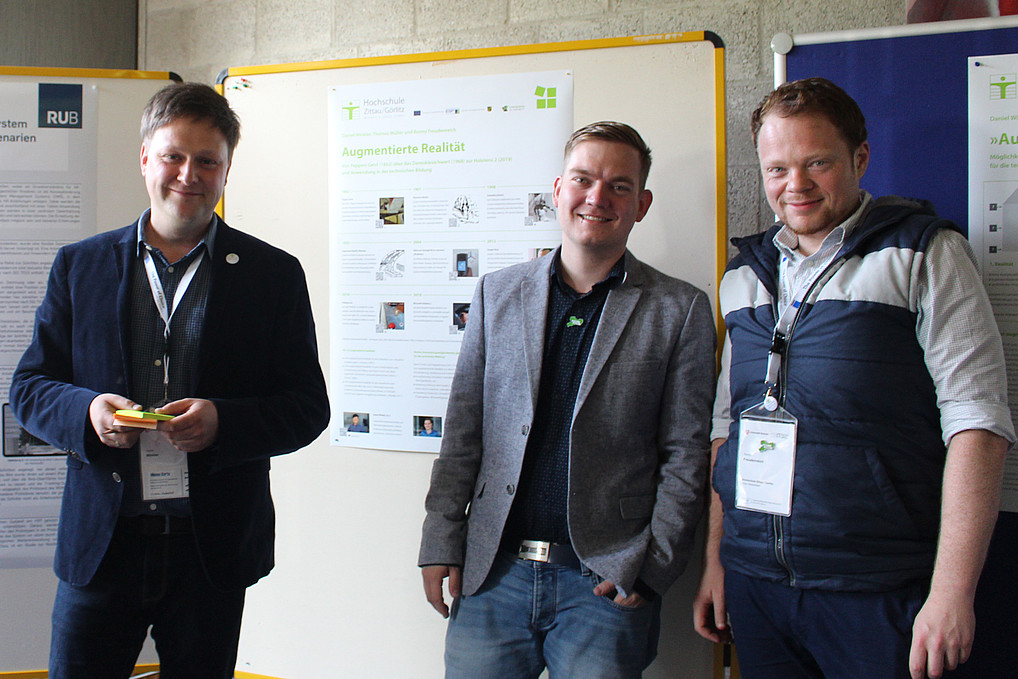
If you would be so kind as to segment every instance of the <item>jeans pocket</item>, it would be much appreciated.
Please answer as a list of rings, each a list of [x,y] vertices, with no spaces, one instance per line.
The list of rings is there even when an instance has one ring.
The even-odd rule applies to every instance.
[[[601,600],[606,605],[616,610],[624,612],[634,612],[639,611],[646,607],[646,602],[638,606],[624,606],[617,603],[614,600],[619,591],[616,590],[612,593],[596,597]],[[591,587],[591,591],[607,580],[593,571],[588,571]]]

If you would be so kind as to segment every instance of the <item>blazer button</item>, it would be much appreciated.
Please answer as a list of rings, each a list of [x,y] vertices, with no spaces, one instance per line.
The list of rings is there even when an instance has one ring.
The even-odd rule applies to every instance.
[[[513,484],[509,484],[505,487],[508,495],[513,495],[515,491],[515,488]]]
[[[521,431],[521,433],[524,437],[528,435],[530,429],[529,425],[523,425]]]
[[[117,483],[121,483],[122,479],[118,472],[113,472],[112,475],[113,480]]]

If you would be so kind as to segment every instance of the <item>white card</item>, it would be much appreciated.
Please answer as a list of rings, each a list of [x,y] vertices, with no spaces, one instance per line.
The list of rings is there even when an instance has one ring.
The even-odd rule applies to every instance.
[[[790,516],[791,510],[797,426],[794,418],[769,417],[765,419],[758,419],[743,413],[739,427],[739,444],[736,480],[736,507],[743,509],[785,516]]]
[[[187,454],[173,447],[162,434],[156,431],[143,431],[140,440],[140,463],[143,497],[145,501],[164,499],[187,498],[189,493]]]

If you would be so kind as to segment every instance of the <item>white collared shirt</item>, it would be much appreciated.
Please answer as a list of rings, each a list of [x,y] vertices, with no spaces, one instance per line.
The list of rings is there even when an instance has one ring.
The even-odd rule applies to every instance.
[[[843,222],[834,228],[824,239],[817,251],[807,257],[798,250],[799,238],[789,226],[783,225],[772,239],[780,254],[778,277],[779,287],[777,305],[777,318],[782,314],[797,292],[811,285],[828,266],[840,249],[846,237],[860,222],[863,214],[873,197],[866,191],[860,191],[860,206]]]

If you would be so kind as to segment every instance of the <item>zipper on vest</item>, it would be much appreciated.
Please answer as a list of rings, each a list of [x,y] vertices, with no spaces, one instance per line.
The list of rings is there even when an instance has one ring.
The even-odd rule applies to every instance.
[[[794,330],[806,306],[806,302],[812,295],[817,287],[828,280],[839,267],[846,261],[846,257],[836,257],[811,284],[806,293],[802,298],[803,302],[797,310],[792,322],[786,333],[784,346],[782,351],[777,399],[784,408],[788,379],[788,351]],[[774,552],[776,560],[788,575],[790,586],[796,586],[796,575],[789,565],[785,553],[785,543],[783,527],[780,516],[772,515],[772,523],[775,535]],[[773,314],[778,318],[777,298],[773,300]]]
[[[780,516],[772,515],[772,521],[775,533],[775,543],[774,548],[775,556],[778,562],[788,575],[790,586],[796,586],[796,576],[790,567],[785,556],[784,549],[784,540],[783,529]]]

